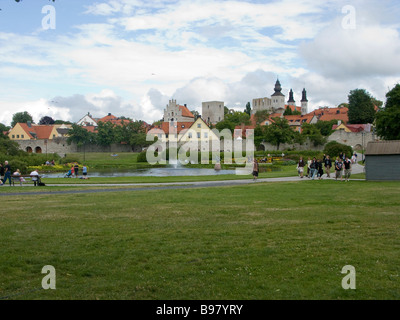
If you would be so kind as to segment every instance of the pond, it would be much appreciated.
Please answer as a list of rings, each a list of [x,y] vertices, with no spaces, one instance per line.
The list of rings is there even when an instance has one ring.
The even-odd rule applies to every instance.
[[[198,176],[217,175],[236,174],[235,169],[215,170],[211,168],[189,168],[182,166],[170,166],[166,167],[158,167],[138,169],[94,169],[88,171],[88,177],[120,177],[151,176],[156,177],[179,176]],[[45,176],[47,178],[60,178],[65,177],[66,173],[57,172],[59,173],[46,173]],[[260,168],[260,172],[267,171],[276,171],[281,169],[279,168]],[[82,176],[82,172],[80,168],[78,176]]]

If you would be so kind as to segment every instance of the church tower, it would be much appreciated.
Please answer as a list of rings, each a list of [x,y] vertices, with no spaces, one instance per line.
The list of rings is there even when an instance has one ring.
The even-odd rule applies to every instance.
[[[302,92],[301,109],[301,114],[304,115],[308,113],[308,101],[306,95],[306,91],[304,87]]]
[[[279,79],[277,79],[274,90],[275,91],[273,95],[271,97],[272,102],[272,106],[273,112],[277,112],[279,110],[277,109],[282,109],[282,113],[284,112],[285,102],[285,95],[281,93],[282,89],[281,84],[280,85]]]
[[[294,94],[292,88],[289,93],[289,100],[287,101],[288,105],[295,106]]]

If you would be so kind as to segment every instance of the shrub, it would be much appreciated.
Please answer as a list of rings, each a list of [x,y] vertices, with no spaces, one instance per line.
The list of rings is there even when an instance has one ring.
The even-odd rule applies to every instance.
[[[139,164],[140,162],[143,163],[147,163],[146,151],[142,151],[142,153],[141,151],[137,157],[137,160],[136,160]]]
[[[328,154],[332,159],[335,157],[339,156],[340,153],[345,153],[348,157],[349,155],[350,158],[353,153],[353,151],[351,147],[337,142],[335,141],[331,141],[325,145],[324,152],[327,156]]]
[[[77,163],[79,162],[79,159],[74,157],[68,156],[63,158],[62,157],[59,161],[59,164],[64,164]]]

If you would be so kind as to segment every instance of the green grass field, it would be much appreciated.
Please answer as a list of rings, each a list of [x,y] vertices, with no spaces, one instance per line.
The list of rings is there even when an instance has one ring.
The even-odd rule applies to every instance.
[[[80,194],[3,196],[0,214],[0,299],[238,299],[251,300],[278,299],[400,299],[400,236],[399,232],[400,212],[400,184],[395,182],[377,182],[353,181],[349,183],[323,180],[319,181],[256,183],[242,186],[175,190],[118,191]],[[42,278],[41,270],[47,264],[56,268],[56,290],[40,290]],[[345,265],[353,265],[356,271],[356,290],[344,290],[341,285],[344,275],[340,272]]]

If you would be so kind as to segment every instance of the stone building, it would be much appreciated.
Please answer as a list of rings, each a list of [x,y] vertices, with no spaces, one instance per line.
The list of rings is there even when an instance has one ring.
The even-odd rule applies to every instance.
[[[212,101],[208,102],[202,102],[202,117],[206,123],[211,124],[215,124],[219,122],[224,120],[224,102],[220,101]]]
[[[302,92],[301,106],[296,106],[294,98],[294,94],[292,88],[289,93],[289,98],[286,105],[285,102],[285,96],[282,92],[282,87],[278,78],[275,84],[274,91],[270,98],[266,97],[253,99],[252,110],[252,115],[259,111],[267,110],[271,114],[276,113],[283,114],[288,106],[292,109],[299,110],[303,116],[308,113],[308,104],[307,95],[305,87]]]
[[[164,122],[193,122],[195,121],[194,116],[189,110],[186,105],[186,104],[182,106],[176,103],[176,100],[169,100],[169,103],[164,110],[164,119],[163,117]]]

